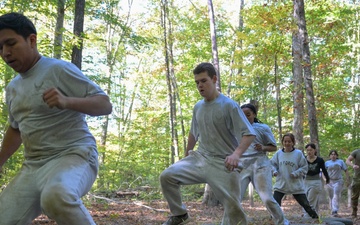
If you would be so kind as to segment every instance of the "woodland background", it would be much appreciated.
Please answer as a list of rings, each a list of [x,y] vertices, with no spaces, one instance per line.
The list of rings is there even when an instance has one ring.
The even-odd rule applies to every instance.
[[[301,1],[191,0],[91,0],[9,0],[0,2],[0,13],[21,12],[33,20],[38,30],[38,47],[41,54],[74,62],[88,76],[100,85],[109,95],[113,104],[113,113],[108,116],[88,118],[90,128],[98,140],[100,164],[99,176],[91,192],[98,194],[142,188],[147,189],[142,199],[162,199],[158,178],[162,171],[184,155],[193,106],[202,97],[198,94],[193,78],[192,69],[200,62],[213,62],[218,69],[220,79],[219,90],[241,104],[255,101],[259,108],[258,118],[271,127],[281,147],[281,135],[289,131],[296,135],[298,148],[302,149],[307,142],[314,141],[319,147],[319,154],[327,160],[329,150],[336,149],[344,160],[353,149],[360,148],[359,104],[360,100],[360,1],[318,0]],[[16,74],[1,61],[0,66],[0,139],[7,126],[7,110],[4,98],[5,86]],[[0,181],[0,185],[6,185],[19,169],[23,160],[21,149],[5,164]],[[184,199],[198,197],[195,193],[202,189],[204,185],[184,187]],[[301,4],[305,10],[304,17],[298,18],[296,11]],[[296,37],[300,39],[300,50],[296,50]]]

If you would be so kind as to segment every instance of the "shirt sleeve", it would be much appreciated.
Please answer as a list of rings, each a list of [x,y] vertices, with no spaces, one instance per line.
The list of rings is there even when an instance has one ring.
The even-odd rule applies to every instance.
[[[320,166],[321,170],[324,175],[327,182],[331,179],[330,178],[329,175],[325,166],[325,162],[321,157],[320,162]]]

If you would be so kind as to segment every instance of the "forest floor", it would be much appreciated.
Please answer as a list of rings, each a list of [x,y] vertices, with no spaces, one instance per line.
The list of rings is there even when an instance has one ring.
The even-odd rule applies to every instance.
[[[86,205],[93,217],[97,225],[160,225],[165,221],[169,215],[169,211],[166,202],[161,200],[147,201],[139,201],[127,199],[108,199],[104,198],[99,200],[92,198]],[[192,220],[188,225],[211,225],[220,224],[223,212],[222,206],[212,207],[208,207],[204,205],[199,201],[189,202],[185,202]],[[302,209],[292,196],[286,196],[282,203],[282,208],[291,225],[320,224],[328,224],[322,221],[322,218],[331,218],[327,204],[320,204],[320,220],[309,219],[302,217]],[[243,206],[248,216],[249,221],[249,225],[273,225],[270,215],[267,211],[262,202],[255,201],[253,207],[249,206],[249,201],[244,201]],[[32,225],[54,225],[57,223],[43,215],[33,221]],[[340,208],[339,216],[342,218],[351,219],[351,209],[347,207],[344,202]],[[360,218],[353,222],[356,225],[360,225]]]

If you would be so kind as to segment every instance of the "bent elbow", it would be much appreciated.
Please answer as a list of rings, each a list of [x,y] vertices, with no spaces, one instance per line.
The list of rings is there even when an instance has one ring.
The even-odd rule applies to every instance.
[[[112,104],[109,102],[106,107],[104,114],[104,115],[108,115],[112,113]]]
[[[101,108],[101,109],[96,112],[93,113],[96,114],[92,116],[101,116],[108,115],[112,113],[112,104],[109,102],[102,107]]]

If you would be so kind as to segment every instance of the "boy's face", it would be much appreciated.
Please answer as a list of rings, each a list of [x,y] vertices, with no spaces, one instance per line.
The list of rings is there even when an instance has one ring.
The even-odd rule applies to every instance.
[[[36,62],[36,57],[38,57],[36,46],[36,34],[31,34],[26,40],[20,35],[19,35],[14,31],[10,29],[4,29],[0,31],[0,54],[2,58],[9,66],[13,68],[16,72],[23,73],[29,70]]]
[[[212,78],[209,77],[207,72],[204,72],[194,75],[195,82],[198,90],[200,94],[206,101],[210,101],[216,98],[217,91],[216,90],[216,80],[217,80],[216,76],[212,76],[214,77]]]

